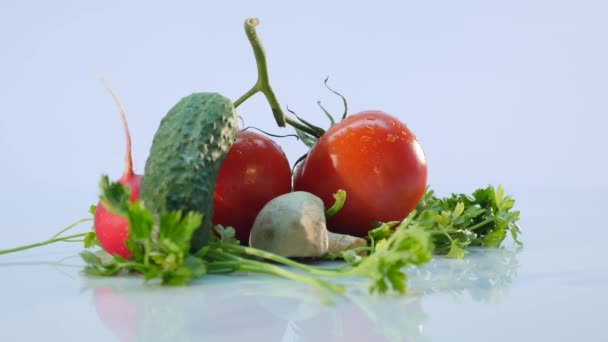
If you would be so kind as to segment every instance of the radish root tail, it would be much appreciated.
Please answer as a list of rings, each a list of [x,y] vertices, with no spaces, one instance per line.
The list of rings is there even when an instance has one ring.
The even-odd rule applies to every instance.
[[[133,166],[131,148],[131,138],[129,129],[125,113],[119,100],[117,96],[102,76],[98,75],[99,79],[105,88],[113,98],[117,107],[119,111],[125,134],[126,142],[125,164],[123,176],[133,176]]]

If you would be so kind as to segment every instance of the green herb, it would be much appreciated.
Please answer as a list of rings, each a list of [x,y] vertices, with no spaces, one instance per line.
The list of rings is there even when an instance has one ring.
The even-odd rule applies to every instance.
[[[354,249],[340,253],[342,258],[347,261],[346,265],[337,269],[329,269],[309,266],[275,254],[253,248],[232,244],[221,247],[224,251],[240,255],[260,258],[277,263],[289,266],[314,275],[324,277],[356,277],[367,278],[371,280],[369,289],[371,293],[377,292],[383,294],[391,290],[401,293],[405,292],[406,286],[406,276],[402,269],[412,266],[424,264],[431,259],[433,247],[429,235],[421,225],[421,222],[414,222],[412,214],[408,219],[396,228],[391,236],[378,242],[374,252],[368,256],[359,256]]]
[[[514,201],[511,197],[505,195],[503,187],[489,187],[476,190],[472,195],[462,194],[453,194],[445,199],[435,196],[434,191],[428,189],[419,204],[412,220],[421,224],[425,231],[431,234],[436,254],[454,258],[460,258],[464,257],[469,246],[476,246],[499,247],[509,233],[518,245],[523,244],[518,240],[518,236],[521,232],[517,222],[519,218],[519,211],[513,211]],[[393,234],[393,228],[398,222],[381,223],[377,228],[371,230],[368,235],[368,240],[373,250],[374,241],[385,239]]]
[[[423,221],[414,221],[415,211],[400,225],[396,228],[394,233],[390,237],[379,240],[375,243],[373,251],[369,256],[361,258],[361,260],[352,271],[355,274],[360,276],[369,275],[372,279],[372,283],[370,287],[370,292],[386,293],[389,288],[388,284],[397,292],[404,293],[406,289],[406,276],[402,269],[406,267],[417,265],[421,265],[429,261],[432,256],[433,246],[425,227]]]
[[[156,224],[151,213],[144,208],[142,203],[138,201],[131,203],[129,199],[129,192],[121,183],[110,183],[106,175],[101,180],[101,188],[102,192],[101,201],[110,212],[127,218],[129,222],[129,232],[127,240],[127,247],[132,253],[132,260],[126,260],[117,256],[104,260],[97,254],[87,251],[80,253],[86,264],[85,273],[91,275],[115,275],[122,271],[137,272],[142,274],[146,280],[161,279],[162,283],[168,285],[182,285],[194,278],[200,277],[206,273],[206,268],[202,260],[189,255],[189,243],[194,231],[202,222],[202,215],[195,213],[189,213],[184,215],[180,212],[172,212],[161,215]]]
[[[75,222],[64,228],[54,235],[48,239],[40,242],[12,248],[3,250],[0,250],[0,255],[12,253],[25,250],[43,246],[59,242],[82,242],[83,238],[86,243],[87,233],[79,233],[75,234],[65,235],[65,233],[82,224],[82,223],[89,222],[93,220],[92,218],[84,218]],[[88,242],[92,242],[90,238],[89,238]]]
[[[109,211],[127,218],[129,223],[129,232],[126,244],[132,255],[129,260],[99,252],[84,251],[80,254],[86,264],[85,273],[90,275],[109,276],[132,272],[142,274],[146,281],[156,279],[165,285],[181,285],[208,274],[221,274],[240,271],[273,275],[301,282],[310,285],[324,294],[330,293],[341,294],[345,289],[321,277],[363,277],[371,280],[370,292],[385,293],[392,289],[397,292],[404,292],[406,288],[406,277],[402,270],[406,267],[422,264],[430,260],[432,253],[432,244],[423,222],[413,221],[414,213],[399,226],[391,236],[376,243],[375,252],[368,256],[359,256],[353,251],[347,251],[344,256],[348,263],[337,270],[306,265],[278,255],[257,249],[239,245],[234,236],[234,228],[215,226],[216,236],[212,236],[209,244],[193,254],[189,249],[189,243],[194,231],[200,224],[202,216],[197,213],[168,212],[157,217],[149,212],[140,201],[130,202],[128,190],[120,183],[110,183],[105,175],[101,182],[101,201]],[[279,265],[289,266],[300,271],[296,272]]]

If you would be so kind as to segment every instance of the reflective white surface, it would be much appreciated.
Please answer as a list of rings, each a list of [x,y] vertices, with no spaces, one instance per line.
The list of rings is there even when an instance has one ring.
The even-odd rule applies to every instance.
[[[242,31],[242,20],[249,16],[261,17],[259,31],[268,54],[270,78],[281,102],[324,128],[327,122],[316,101],[321,99],[331,113],[342,113],[341,102],[323,87],[322,80],[329,75],[331,85],[348,97],[350,112],[379,108],[401,118],[417,136],[428,157],[430,185],[440,194],[472,191],[476,187],[502,183],[521,211],[524,248],[518,253],[510,242],[505,250],[480,250],[461,261],[437,259],[420,270],[409,270],[409,291],[406,297],[375,298],[365,295],[365,281],[350,280],[353,290],[330,306],[321,306],[317,294],[297,284],[269,277],[240,275],[205,278],[186,288],[160,288],[142,285],[141,279],[92,279],[80,275],[79,245],[58,245],[0,257],[0,342],[13,341],[570,341],[608,341],[608,278],[607,253],[608,157],[608,115],[608,2],[600,0],[422,1],[309,1],[296,2],[234,1],[142,2],[0,1],[0,250],[41,240],[85,214],[89,205],[97,201],[97,183],[102,172],[117,180],[121,173],[124,142],[116,107],[94,74],[101,72],[120,97],[130,121],[136,172],[142,172],[158,122],[180,98],[195,91],[217,91],[235,100],[255,82],[255,68],[251,50]],[[277,129],[264,98],[258,95],[238,109],[246,123],[281,135],[292,131]],[[307,150],[300,142],[287,138],[279,141],[292,163]]]
[[[608,336],[604,326],[608,311],[608,268],[605,263],[606,252],[602,249],[608,236],[599,210],[601,195],[580,194],[594,203],[586,215],[582,206],[554,207],[548,197],[545,206],[519,208],[524,210],[522,224],[526,245],[520,250],[510,243],[503,249],[475,249],[463,260],[436,259],[422,268],[408,270],[409,290],[406,296],[371,297],[366,295],[366,280],[346,279],[349,290],[344,298],[332,297],[332,305],[323,305],[317,293],[303,285],[266,276],[239,274],[227,276],[208,276],[185,288],[165,288],[143,285],[140,278],[91,278],[80,275],[81,263],[77,257],[59,259],[77,254],[79,246],[57,246],[0,258],[2,305],[0,309],[0,341],[342,341],[606,341]]]

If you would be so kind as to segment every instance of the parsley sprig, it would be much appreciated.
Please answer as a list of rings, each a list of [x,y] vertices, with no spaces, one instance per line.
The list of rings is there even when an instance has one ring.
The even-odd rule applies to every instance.
[[[129,202],[129,190],[119,183],[111,183],[104,175],[101,182],[101,203],[113,213],[125,217],[129,223],[129,232],[126,244],[132,255],[129,260],[102,252],[83,251],[81,255],[87,265],[84,272],[89,275],[110,276],[126,273],[141,273],[146,281],[158,280],[165,285],[183,285],[194,279],[213,274],[222,274],[240,271],[273,275],[307,284],[318,290],[327,298],[326,293],[341,294],[345,288],[325,279],[332,277],[363,277],[371,280],[370,292],[385,293],[389,291],[404,292],[406,288],[406,277],[402,270],[406,267],[420,265],[430,260],[433,251],[430,236],[421,225],[413,220],[413,216],[400,225],[390,237],[377,242],[374,253],[363,257],[350,250],[344,254],[347,264],[337,269],[310,266],[266,251],[239,245],[234,236],[234,229],[217,226],[209,244],[195,253],[190,252],[190,241],[194,232],[202,221],[202,215],[198,213],[171,212],[154,215],[147,210],[141,201]]]
[[[334,269],[314,267],[271,253],[253,248],[237,245],[224,246],[227,251],[264,259],[273,262],[289,266],[314,275],[324,277],[355,277],[366,278],[370,280],[369,292],[383,294],[392,290],[399,293],[404,293],[406,289],[406,276],[403,270],[410,267],[424,264],[431,259],[433,249],[430,237],[418,223],[409,218],[398,227],[391,236],[378,242],[374,251],[371,255],[364,256],[357,254],[357,250],[349,250],[341,253],[341,257],[348,263],[344,266]]]
[[[110,257],[101,253],[95,253],[88,251],[82,251],[81,256],[87,264],[85,273],[91,275],[114,275],[124,270],[141,273],[146,280],[161,279],[163,284],[172,285],[181,285],[186,283],[191,279],[203,276],[206,272],[206,267],[202,260],[189,254],[190,240],[194,231],[202,223],[202,215],[198,213],[190,213],[172,212],[163,214],[156,223],[152,215],[139,200],[133,203],[129,202],[129,192],[121,183],[110,183],[107,177],[103,177],[101,184],[102,192],[101,201],[104,206],[113,213],[125,217],[129,222],[129,232],[126,244],[128,249],[133,253],[130,261],[118,256]]]
[[[499,247],[510,233],[515,243],[522,245],[517,236],[521,233],[518,225],[519,211],[513,210],[514,200],[505,194],[502,186],[479,189],[470,195],[454,194],[445,198],[438,198],[432,190],[427,190],[417,208],[403,221],[379,223],[368,234],[368,245],[325,257],[329,259],[341,258],[347,262],[343,266],[335,268],[313,266],[261,250],[240,245],[236,239],[233,228],[219,226],[213,227],[216,234],[211,236],[209,244],[194,254],[190,249],[190,241],[195,230],[202,223],[202,215],[198,213],[171,212],[154,215],[147,210],[141,201],[130,202],[129,190],[119,183],[111,183],[105,175],[101,182],[101,202],[108,210],[127,219],[129,223],[129,232],[126,244],[132,255],[129,259],[113,256],[100,249],[94,252],[85,249],[81,255],[86,264],[84,274],[99,276],[112,276],[131,273],[141,274],[146,281],[158,281],[164,285],[183,285],[206,275],[245,272],[272,275],[308,284],[322,293],[325,300],[329,299],[327,294],[343,294],[345,288],[326,279],[340,277],[355,277],[370,279],[369,293],[406,292],[406,281],[405,268],[423,265],[431,259],[433,253],[461,259],[474,246]],[[0,255],[58,242],[84,242],[85,248],[99,247],[94,231],[69,235],[64,234],[79,224],[92,220],[87,218],[70,225],[46,241],[1,251]],[[93,205],[89,211],[92,215],[96,211]]]
[[[520,212],[512,210],[515,202],[512,197],[506,195],[502,186],[494,187],[489,185],[488,187],[476,190],[471,195],[465,194],[454,194],[445,198],[441,198],[435,195],[434,191],[427,189],[423,198],[418,205],[411,220],[418,223],[430,235],[435,248],[434,253],[454,258],[461,258],[466,255],[468,247],[473,246],[499,247],[505,239],[509,233],[517,245],[522,245],[518,238],[521,233],[518,223]],[[368,235],[368,239],[373,251],[375,242],[390,237],[394,232],[394,228],[399,222],[378,223],[376,228],[370,231]]]

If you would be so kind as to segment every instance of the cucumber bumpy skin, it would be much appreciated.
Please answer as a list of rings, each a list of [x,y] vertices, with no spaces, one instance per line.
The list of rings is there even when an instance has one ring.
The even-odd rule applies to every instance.
[[[196,251],[207,244],[211,232],[213,209],[213,193],[220,168],[230,148],[235,140],[237,132],[237,115],[232,102],[218,93],[195,93],[179,101],[162,120],[153,140],[150,153],[145,165],[145,170],[140,192],[140,197],[147,209],[156,215],[179,209],[183,212],[196,211],[203,214],[203,223],[194,233],[191,243],[191,251]]]

